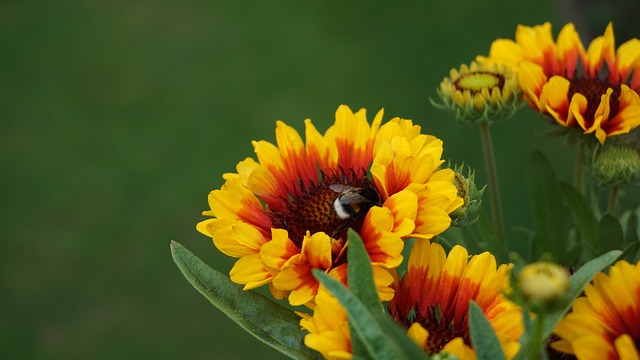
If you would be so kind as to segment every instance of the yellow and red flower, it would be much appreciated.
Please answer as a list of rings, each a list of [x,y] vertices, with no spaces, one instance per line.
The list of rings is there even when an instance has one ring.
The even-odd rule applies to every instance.
[[[509,279],[511,265],[497,265],[494,256],[487,252],[469,257],[467,252],[462,246],[455,246],[447,256],[442,246],[425,239],[417,239],[409,257],[408,269],[400,282],[395,275],[394,287],[395,295],[388,305],[388,309],[395,321],[407,328],[408,335],[427,353],[434,354],[444,350],[462,359],[475,359],[475,353],[471,345],[468,324],[468,312],[470,301],[476,302],[483,311],[495,331],[508,359],[513,358],[519,349],[519,339],[524,331],[521,309],[514,303],[505,298],[503,293],[510,290]],[[318,293],[317,305],[312,315],[303,315],[301,327],[311,333],[305,336],[305,344],[329,359],[351,358],[351,341],[346,313],[339,303],[324,290]]]
[[[237,164],[237,172],[224,174],[225,185],[209,194],[210,209],[202,214],[211,217],[196,225],[200,232],[211,237],[216,247],[225,254],[239,259],[230,272],[231,280],[250,289],[269,284],[272,292],[278,299],[287,295],[291,304],[312,306],[319,285],[310,271],[315,267],[346,283],[346,231],[352,227],[362,238],[373,265],[376,285],[383,300],[389,300],[393,295],[390,285],[393,280],[387,269],[397,267],[402,261],[403,238],[411,237],[430,238],[446,230],[451,222],[449,214],[463,203],[453,183],[455,173],[450,169],[441,169],[442,141],[433,136],[420,134],[420,127],[409,120],[395,118],[382,125],[382,109],[369,125],[364,109],[354,113],[345,105],[337,109],[335,123],[322,135],[309,120],[305,121],[306,143],[295,129],[278,120],[276,128],[277,145],[264,141],[253,141],[257,159],[248,158]]]
[[[521,309],[514,303],[505,298],[503,293],[510,290],[509,276],[512,266],[504,264],[497,267],[496,258],[487,252],[470,257],[463,247],[455,245],[447,256],[442,246],[425,239],[417,239],[411,252],[408,264],[408,269],[401,281],[395,283],[396,294],[389,304],[390,311],[396,321],[408,328],[408,335],[429,354],[435,354],[443,350],[457,356],[461,359],[475,359],[475,354],[471,345],[468,323],[468,309],[471,301],[476,302],[494,329],[508,359],[513,358],[519,349],[519,339],[524,330]]]
[[[608,25],[603,35],[595,38],[585,50],[577,32],[571,23],[564,26],[555,42],[552,36],[551,24],[547,23],[533,27],[518,25],[515,40],[499,39],[494,41],[491,47],[489,57],[478,57],[478,61],[491,63],[504,62],[518,69],[519,83],[532,108],[550,116],[559,124],[566,127],[580,128],[586,134],[594,133],[600,143],[604,143],[607,137],[624,134],[640,125],[640,40],[632,39],[622,44],[616,50],[612,23]]]
[[[584,291],[584,295],[575,300],[571,311],[558,325],[554,332],[562,339],[551,345],[557,350],[574,355],[579,359],[640,359],[640,261],[634,265],[622,260],[613,265],[609,270],[609,274],[598,273]]]

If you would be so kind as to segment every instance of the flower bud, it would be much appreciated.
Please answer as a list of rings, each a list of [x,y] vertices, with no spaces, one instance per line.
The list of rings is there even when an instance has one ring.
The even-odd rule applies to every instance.
[[[552,263],[544,262],[537,262],[525,266],[519,273],[517,282],[518,288],[524,300],[533,307],[537,307],[541,305],[547,308],[551,308],[561,300],[570,289],[570,280],[568,272],[561,266]]]
[[[640,180],[640,152],[634,144],[608,142],[600,147],[593,159],[591,170],[593,176],[601,185],[606,186],[623,183],[623,184],[636,183]]]
[[[458,190],[457,195],[464,200],[464,204],[450,214],[451,220],[452,218],[451,226],[464,226],[473,224],[478,220],[482,202],[482,197],[485,187],[479,190],[478,190],[474,181],[475,176],[475,172],[468,167],[467,170],[467,176],[463,175],[464,164],[453,169],[455,174],[454,184]]]
[[[459,70],[452,69],[449,77],[444,78],[439,87],[438,91],[442,104],[431,100],[432,104],[439,108],[453,112],[456,116],[456,120],[470,125],[478,122],[504,119],[512,116],[521,104],[521,92],[515,72],[507,64],[487,64],[480,62],[472,62],[470,66],[462,65]]]

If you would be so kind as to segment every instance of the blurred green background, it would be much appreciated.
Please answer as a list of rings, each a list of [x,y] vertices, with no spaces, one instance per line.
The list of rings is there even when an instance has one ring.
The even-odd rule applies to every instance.
[[[462,126],[428,104],[437,86],[450,69],[488,52],[491,41],[498,37],[513,38],[517,23],[532,25],[551,20],[556,33],[572,13],[566,2],[518,0],[457,1],[388,3],[327,1],[305,4],[288,2],[96,1],[3,1],[0,6],[0,114],[2,213],[0,264],[0,358],[68,359],[159,358],[217,359],[283,358],[280,354],[252,338],[211,305],[186,282],[170,257],[169,240],[179,241],[213,267],[227,274],[234,260],[221,256],[208,238],[195,231],[209,191],[222,185],[221,174],[234,170],[236,162],[253,154],[250,140],[274,140],[275,120],[280,119],[302,131],[302,120],[310,117],[322,132],[328,127],[339,104],[368,109],[370,116],[384,106],[386,120],[396,115],[412,119],[445,142],[445,158],[476,168],[480,185],[485,179],[477,129]],[[574,151],[542,133],[548,129],[531,111],[523,110],[512,120],[493,126],[507,224],[532,226],[523,167],[532,148],[537,147],[550,157],[561,178],[570,179]],[[599,18],[576,18],[577,24],[593,24],[597,35],[611,18]]]

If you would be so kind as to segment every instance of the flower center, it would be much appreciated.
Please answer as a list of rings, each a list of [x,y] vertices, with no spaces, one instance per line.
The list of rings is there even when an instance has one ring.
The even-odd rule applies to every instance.
[[[468,91],[472,94],[478,93],[485,89],[491,89],[495,87],[501,90],[505,83],[505,78],[501,75],[496,73],[484,71],[479,71],[460,75],[461,76],[452,83],[458,91]]]
[[[302,242],[307,230],[311,233],[323,232],[337,241],[339,246],[332,246],[334,254],[339,253],[346,238],[347,228],[353,228],[356,232],[360,232],[365,215],[370,207],[380,205],[380,197],[374,185],[366,176],[366,172],[363,168],[359,171],[338,169],[331,174],[322,173],[319,181],[308,186],[299,183],[296,194],[290,196],[286,211],[269,213],[273,227],[287,230],[289,237],[298,248],[302,248]]]
[[[587,101],[587,108],[584,114],[585,120],[592,121],[601,102],[602,95],[606,94],[607,91],[610,87],[613,91],[609,103],[610,113],[609,117],[611,118],[617,114],[619,106],[619,98],[621,91],[620,85],[616,85],[603,80],[599,78],[581,78],[577,79],[572,79],[569,87],[568,98],[570,101],[574,94],[579,93],[586,97]]]

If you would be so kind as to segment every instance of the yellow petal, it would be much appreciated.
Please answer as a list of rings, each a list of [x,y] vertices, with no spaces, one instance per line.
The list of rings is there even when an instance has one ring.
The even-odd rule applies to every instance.
[[[544,110],[544,106],[540,103],[539,98],[544,85],[547,81],[547,76],[541,66],[532,62],[523,62],[520,66],[518,73],[518,80],[523,92],[524,92],[534,108],[540,111]]]
[[[568,114],[569,106],[568,95],[570,83],[567,79],[559,76],[554,76],[544,85],[540,95],[540,103],[546,111],[554,117],[558,123],[564,126],[569,126],[573,125],[569,121]]]
[[[233,282],[240,284],[245,284],[244,289],[245,290],[256,288],[270,282],[272,280],[273,276],[264,266],[258,253],[252,255],[248,255],[241,258],[236,262],[230,272],[230,277]]]
[[[213,239],[214,244],[220,251],[229,256],[236,257],[240,257],[251,254],[257,254],[261,248],[268,240],[254,227],[248,224],[240,222],[237,222],[232,225],[226,227],[215,232]]]
[[[427,340],[429,335],[428,331],[417,322],[413,322],[407,331],[407,335],[422,349],[426,349]]]
[[[331,268],[332,263],[331,242],[331,238],[326,234],[321,231],[310,236],[308,232],[304,237],[301,252],[303,260],[308,262],[311,267],[325,270]]]
[[[475,360],[476,356],[473,350],[468,346],[464,342],[462,338],[458,337],[450,341],[445,345],[443,349],[444,351],[454,355],[461,360]]]
[[[629,75],[640,63],[640,39],[634,38],[620,45],[616,53],[616,60],[617,66],[615,67],[619,73],[617,74],[622,80],[627,79]]]
[[[560,74],[566,76],[573,76],[577,67],[577,62],[585,57],[585,49],[573,24],[571,23],[565,25],[558,35],[556,53],[558,64],[562,67],[558,69]]]
[[[418,198],[416,194],[410,191],[404,190],[391,196],[384,202],[383,207],[388,208],[394,216],[394,225],[392,231],[399,236],[405,236],[410,234],[414,229],[415,225],[414,220],[416,217],[418,210]]]
[[[614,340],[614,345],[620,360],[640,360],[640,355],[633,339],[628,334],[624,334]]]
[[[613,348],[612,344],[602,337],[597,336],[587,335],[573,341],[573,349],[577,358],[583,360],[592,360],[613,359],[617,358],[615,349]]]

